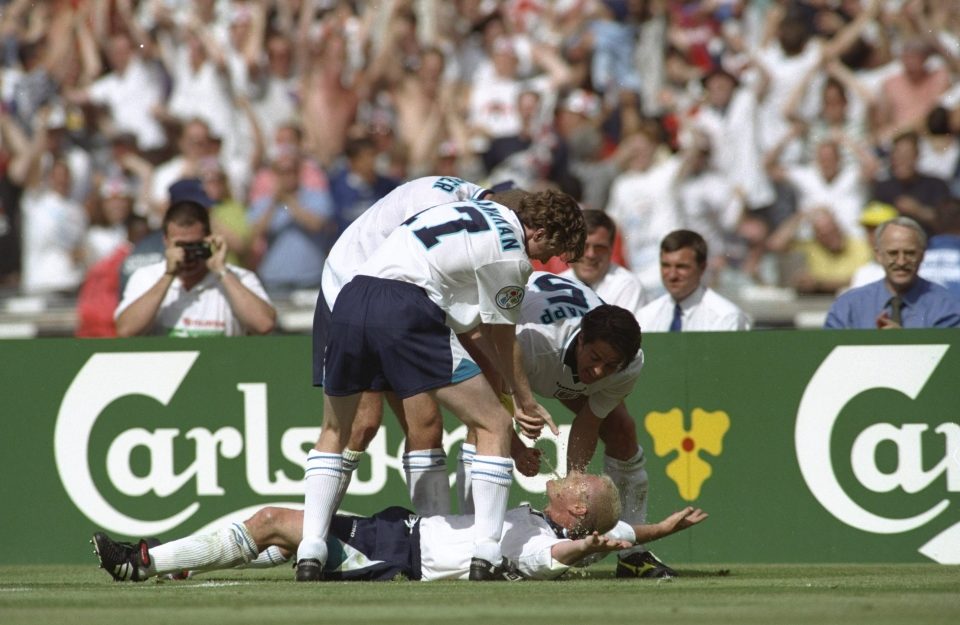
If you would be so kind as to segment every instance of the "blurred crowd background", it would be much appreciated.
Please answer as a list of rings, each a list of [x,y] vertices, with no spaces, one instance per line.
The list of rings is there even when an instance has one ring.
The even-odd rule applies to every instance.
[[[85,283],[117,271],[135,244],[159,226],[173,182],[198,178],[210,200],[213,230],[227,238],[232,262],[256,270],[275,303],[318,287],[324,254],[351,220],[398,184],[423,175],[452,175],[490,186],[507,181],[528,189],[558,188],[576,197],[585,208],[605,210],[619,226],[614,259],[638,275],[650,299],[663,292],[658,269],[659,242],[676,227],[700,232],[710,245],[710,285],[734,296],[762,287],[786,289],[801,296],[835,294],[863,276],[883,277],[872,261],[871,233],[878,224],[899,214],[915,218],[930,235],[960,236],[960,39],[960,2],[953,0],[114,0],[6,0],[0,11],[0,298],[37,296],[74,302]],[[263,216],[292,193],[316,207],[319,219],[294,220],[278,231]],[[954,278],[960,284],[960,251]]]

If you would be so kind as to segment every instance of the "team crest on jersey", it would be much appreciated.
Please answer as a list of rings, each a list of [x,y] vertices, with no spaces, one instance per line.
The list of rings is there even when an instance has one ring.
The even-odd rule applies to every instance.
[[[525,292],[523,287],[519,286],[507,286],[499,290],[496,295],[496,302],[497,306],[503,309],[511,309],[520,305],[524,298]]]
[[[561,385],[557,383],[557,389],[554,393],[554,397],[561,400],[570,400],[575,399],[581,396],[582,392],[577,390],[568,388]]]

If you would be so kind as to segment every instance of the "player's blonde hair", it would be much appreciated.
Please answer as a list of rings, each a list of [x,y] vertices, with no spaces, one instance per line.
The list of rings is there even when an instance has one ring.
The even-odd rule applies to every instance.
[[[595,531],[602,534],[612,529],[620,519],[621,513],[621,506],[618,488],[607,474],[589,476],[583,494],[586,512],[579,521],[574,533],[581,536],[589,534]]]

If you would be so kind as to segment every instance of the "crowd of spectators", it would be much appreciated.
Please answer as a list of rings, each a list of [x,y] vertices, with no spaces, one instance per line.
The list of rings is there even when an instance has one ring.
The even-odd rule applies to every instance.
[[[913,219],[946,247],[957,244],[955,199],[960,193],[960,16],[956,0],[71,0],[7,0],[0,3],[0,283],[6,293],[75,295],[100,261],[117,266],[137,241],[160,226],[173,182],[198,177],[212,201],[211,228],[229,244],[230,262],[256,271],[270,294],[318,286],[325,252],[357,214],[403,181],[428,174],[453,175],[490,186],[507,180],[527,189],[558,188],[578,198],[584,208],[605,211],[618,226],[613,257],[635,274],[650,300],[664,292],[659,269],[660,242],[678,227],[700,232],[711,252],[704,280],[714,286],[765,284],[830,295],[844,289],[871,254],[862,210],[869,205]],[[960,252],[940,256],[940,274],[960,279]]]

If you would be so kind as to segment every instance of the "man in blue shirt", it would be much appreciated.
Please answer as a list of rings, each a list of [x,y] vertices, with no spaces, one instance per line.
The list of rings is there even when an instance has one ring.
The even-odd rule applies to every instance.
[[[323,265],[335,230],[330,194],[325,190],[313,190],[300,186],[301,155],[293,150],[284,150],[274,158],[272,166],[276,179],[276,193],[253,203],[248,218],[255,239],[263,235],[267,241],[266,253],[256,269],[264,285],[271,294],[283,294],[298,289],[319,287]]]
[[[944,288],[918,276],[918,269],[923,259],[927,240],[923,228],[910,217],[898,217],[880,225],[876,234],[875,256],[885,271],[884,279],[844,292],[832,305],[825,323],[826,328],[880,329],[911,328],[960,327],[960,301]]]
[[[939,218],[939,233],[930,238],[924,258],[920,268],[920,275],[924,278],[947,288],[955,297],[960,298],[960,199],[952,198],[940,205]]]
[[[346,163],[330,175],[330,193],[332,201],[332,208],[337,227],[337,232],[341,233],[368,208],[399,185],[397,181],[379,174],[376,167],[378,153],[375,143],[366,136],[349,140],[345,148]]]

